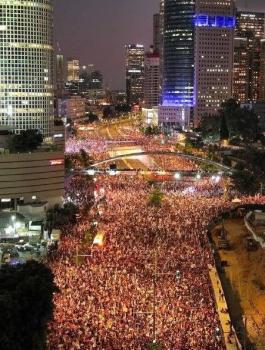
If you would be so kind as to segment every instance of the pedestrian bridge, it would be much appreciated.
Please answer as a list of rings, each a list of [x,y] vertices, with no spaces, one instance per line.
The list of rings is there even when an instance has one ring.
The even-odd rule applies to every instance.
[[[225,173],[229,173],[229,174],[233,172],[232,168],[229,167],[222,164],[205,158],[180,152],[168,151],[143,151],[139,152],[136,152],[128,153],[111,157],[101,161],[96,162],[92,164],[90,168],[97,168],[101,165],[112,163],[118,160],[128,159],[130,158],[148,155],[162,155],[167,156],[167,155],[179,157],[191,160],[197,163],[200,163],[210,165],[221,171]]]

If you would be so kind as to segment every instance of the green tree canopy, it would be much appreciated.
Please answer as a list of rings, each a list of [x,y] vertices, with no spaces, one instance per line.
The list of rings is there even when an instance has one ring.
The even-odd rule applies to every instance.
[[[7,350],[42,350],[46,349],[46,339],[47,323],[52,319],[53,313],[53,293],[58,290],[54,283],[52,274],[49,268],[42,264],[32,261],[24,265],[12,266],[5,266],[0,269],[0,308],[1,312],[0,323],[0,348]]]
[[[164,195],[159,189],[156,189],[150,194],[149,199],[149,205],[157,207],[160,207],[162,203]]]
[[[11,152],[21,152],[19,153],[27,152],[31,152],[35,150],[41,145],[43,141],[43,137],[41,133],[37,130],[33,129],[31,129],[27,130],[21,131],[21,133],[13,136],[11,139],[9,146]]]
[[[222,140],[227,139],[226,135],[232,138],[238,138],[245,142],[251,142],[256,141],[258,133],[258,129],[259,121],[258,116],[251,110],[245,107],[241,108],[240,104],[234,99],[230,99],[223,103],[217,115],[204,115],[200,123],[200,129],[202,133],[203,137],[210,137],[214,139],[220,138]]]
[[[220,133],[220,140],[228,140],[229,138],[229,130],[227,124],[226,117],[227,116],[223,115],[221,120]]]
[[[66,203],[62,208],[58,205],[56,205],[52,208],[47,211],[46,218],[47,224],[49,228],[50,232],[53,228],[59,228],[63,225],[68,224],[74,224],[76,221],[76,215],[78,212],[78,208],[72,203]]]

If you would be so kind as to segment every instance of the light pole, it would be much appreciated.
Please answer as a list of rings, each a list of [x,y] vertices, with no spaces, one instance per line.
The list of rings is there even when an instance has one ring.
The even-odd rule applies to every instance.
[[[13,225],[14,236],[15,234],[16,236],[16,223],[15,219],[16,221],[16,216],[14,215],[13,214],[11,218]]]

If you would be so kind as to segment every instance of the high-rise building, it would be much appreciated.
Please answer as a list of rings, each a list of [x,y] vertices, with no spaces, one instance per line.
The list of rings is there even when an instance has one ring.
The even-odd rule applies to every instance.
[[[92,72],[91,73],[89,79],[89,89],[92,90],[102,90],[103,88],[103,75],[100,71],[96,70]]]
[[[0,15],[0,32],[1,36],[0,43],[0,126],[6,126],[18,133],[23,130],[30,129],[37,129],[41,131],[45,137],[52,137],[54,114],[54,87],[53,82],[54,78],[53,69],[54,64],[53,41],[53,9],[51,0],[35,0],[30,2],[21,0],[6,0],[1,2]]]
[[[237,22],[235,34],[234,65],[233,92],[234,97],[240,102],[244,103],[249,102],[255,102],[260,99],[261,92],[260,87],[265,76],[261,76],[262,71],[261,68],[261,41],[265,34],[265,17],[264,13],[242,11],[238,11],[237,14]]]
[[[160,51],[161,34],[160,31],[161,26],[160,25],[160,14],[158,13],[159,14],[154,14],[153,19],[153,48],[155,53],[159,53]]]
[[[261,39],[261,49],[260,66],[260,83],[259,81],[260,86],[259,93],[260,93],[259,97],[259,101],[264,102],[265,102],[265,39]]]
[[[194,96],[194,125],[196,126],[204,115],[209,115],[216,114],[219,110],[223,102],[232,97],[233,63],[234,40],[235,14],[235,7],[234,0],[213,0],[209,2],[209,0],[196,0],[195,40],[195,73]]]
[[[144,97],[144,71],[145,53],[144,46],[139,44],[131,44],[126,46],[126,87],[127,103],[130,105],[134,104],[138,104],[142,102]]]
[[[191,120],[196,126],[204,115],[216,114],[221,104],[232,95],[233,46],[235,21],[234,12],[234,0],[219,1],[215,0],[189,0],[185,1],[179,0],[164,0],[163,53],[163,78],[162,105],[159,112],[160,123],[167,126],[177,125],[184,127],[189,125]]]
[[[66,69],[64,57],[62,54],[57,54],[56,57],[56,66],[55,70],[56,80],[56,96],[57,98],[61,98],[63,96],[65,87],[66,79]]]
[[[77,82],[79,81],[80,69],[80,63],[78,59],[68,58],[67,63],[67,81],[70,82]]]
[[[159,103],[159,98],[160,90],[159,86],[160,72],[160,63],[159,54],[151,47],[149,52],[146,53],[145,58],[145,62],[144,85],[144,103],[145,107],[150,108],[154,107],[155,106],[157,107]]]

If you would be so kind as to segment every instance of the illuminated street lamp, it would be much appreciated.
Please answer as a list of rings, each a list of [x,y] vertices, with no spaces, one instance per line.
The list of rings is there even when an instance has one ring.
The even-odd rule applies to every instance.
[[[174,177],[177,181],[178,180],[181,178],[181,174],[179,173],[175,173]]]

